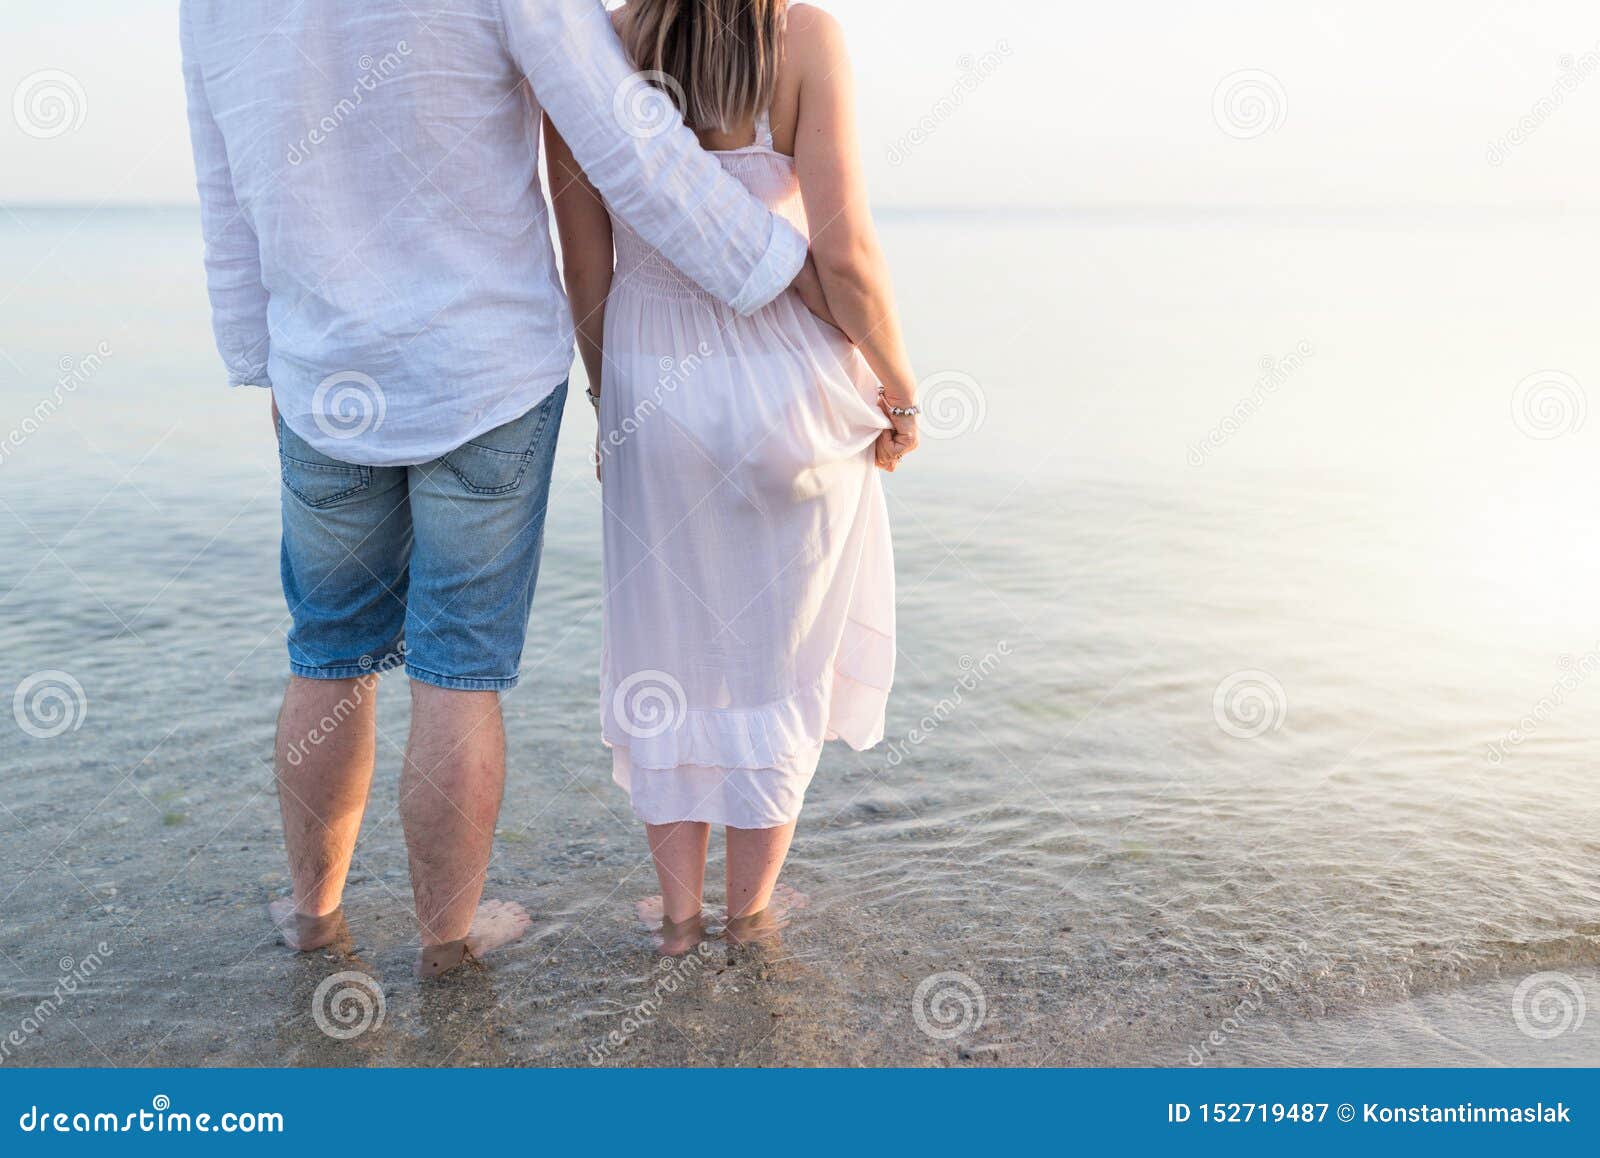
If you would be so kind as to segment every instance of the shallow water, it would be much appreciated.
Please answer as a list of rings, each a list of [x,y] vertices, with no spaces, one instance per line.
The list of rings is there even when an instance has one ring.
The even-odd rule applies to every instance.
[[[1123,1064],[1600,1062],[1590,1005],[1600,1000],[1600,840],[1592,754],[1600,726],[1596,431],[1583,389],[1600,378],[1589,334],[1600,291],[1585,273],[1600,233],[1586,220],[1344,218],[887,216],[884,226],[920,368],[939,382],[927,449],[890,484],[901,592],[902,667],[883,748],[824,757],[786,879],[810,899],[776,945],[661,964],[633,909],[654,887],[646,851],[597,741],[598,511],[581,397],[569,410],[522,686],[505,700],[512,768],[489,890],[532,911],[536,934],[489,971],[423,992],[411,978],[409,892],[395,800],[408,708],[401,678],[383,685],[379,773],[347,900],[353,942],[300,959],[276,944],[262,908],[287,887],[269,767],[286,618],[276,579],[277,482],[264,401],[218,387],[187,212],[0,213],[0,428],[19,426],[60,375],[106,343],[96,365],[0,461],[0,686],[65,686],[68,698],[0,729],[0,1031],[25,1030],[3,1064]],[[319,985],[348,971],[382,988],[382,1020],[354,1037],[315,1007]]]

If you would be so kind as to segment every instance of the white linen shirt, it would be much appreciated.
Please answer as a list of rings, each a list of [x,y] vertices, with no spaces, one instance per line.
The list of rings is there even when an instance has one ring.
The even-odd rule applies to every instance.
[[[270,386],[287,425],[314,447],[336,459],[373,466],[427,462],[530,410],[568,376],[573,358],[573,325],[557,271],[539,173],[539,113],[546,110],[611,208],[692,279],[739,314],[753,313],[788,287],[804,260],[806,241],[731,178],[630,65],[599,0],[183,0],[179,18],[215,336],[232,384]]]

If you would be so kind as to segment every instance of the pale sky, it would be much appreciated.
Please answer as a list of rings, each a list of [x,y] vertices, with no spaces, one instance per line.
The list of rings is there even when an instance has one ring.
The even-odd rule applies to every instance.
[[[1577,0],[1505,4],[1491,0],[1359,0],[1334,6],[1259,0],[1102,4],[976,0],[826,0],[850,33],[858,73],[871,186],[877,203],[898,206],[1005,205],[1067,206],[1140,205],[1318,206],[1431,204],[1600,207],[1600,7]],[[0,203],[189,202],[193,195],[175,32],[176,0],[6,0],[0,27]],[[63,85],[73,112],[65,132],[40,137],[24,131],[18,99],[44,82]]]

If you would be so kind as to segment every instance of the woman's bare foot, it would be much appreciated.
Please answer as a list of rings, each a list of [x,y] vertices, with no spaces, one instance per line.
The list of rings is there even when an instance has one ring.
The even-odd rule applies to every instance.
[[[783,923],[774,919],[767,909],[758,913],[736,918],[730,918],[724,926],[723,938],[729,945],[742,946],[761,944],[775,944],[779,940]]]
[[[342,907],[335,909],[332,913],[318,917],[307,916],[298,912],[293,898],[284,898],[269,903],[269,915],[288,946],[300,952],[306,952],[325,947],[337,939],[345,927]]]
[[[774,888],[767,907],[757,913],[726,920],[723,937],[732,945],[746,945],[760,943],[776,944],[783,929],[788,925],[794,914],[808,905],[809,898],[785,884],[779,882]]]
[[[665,956],[678,957],[689,953],[707,939],[704,914],[696,914],[685,921],[679,923],[664,918],[657,933],[659,951]]]
[[[635,911],[639,921],[644,928],[651,931],[658,929],[664,917],[664,904],[662,896],[656,895],[636,901]]]
[[[494,900],[481,902],[465,938],[442,945],[424,946],[419,959],[418,974],[425,979],[440,977],[470,961],[477,961],[490,952],[521,939],[531,926],[531,918],[524,908],[515,902]]]
[[[774,911],[785,920],[809,905],[809,897],[785,883],[781,882],[774,886],[773,894],[768,906],[768,911]]]
[[[797,912],[808,906],[809,898],[785,883],[780,882],[774,885],[771,895],[766,906],[760,913],[747,915],[750,917],[765,916],[773,920],[786,922]],[[724,917],[729,915],[724,911]]]
[[[696,913],[685,921],[675,922],[665,916],[662,896],[658,895],[640,900],[635,907],[638,918],[645,928],[656,934],[658,950],[665,956],[681,956],[688,953],[707,938],[704,913]]]
[[[660,897],[646,897],[634,906],[634,912],[638,914],[638,922],[656,934],[656,948],[665,956],[682,956],[706,939],[706,913],[696,913],[685,921],[675,921],[668,917]]]

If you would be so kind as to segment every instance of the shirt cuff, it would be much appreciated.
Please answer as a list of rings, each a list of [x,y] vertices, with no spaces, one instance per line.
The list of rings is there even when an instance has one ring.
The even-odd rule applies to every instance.
[[[767,305],[792,284],[803,266],[809,247],[808,240],[787,220],[774,213],[773,226],[766,252],[730,306],[738,315],[747,316]]]
[[[229,374],[229,386],[237,388],[242,387],[253,387],[272,390],[272,384],[268,375],[264,372],[260,374],[243,376]]]

